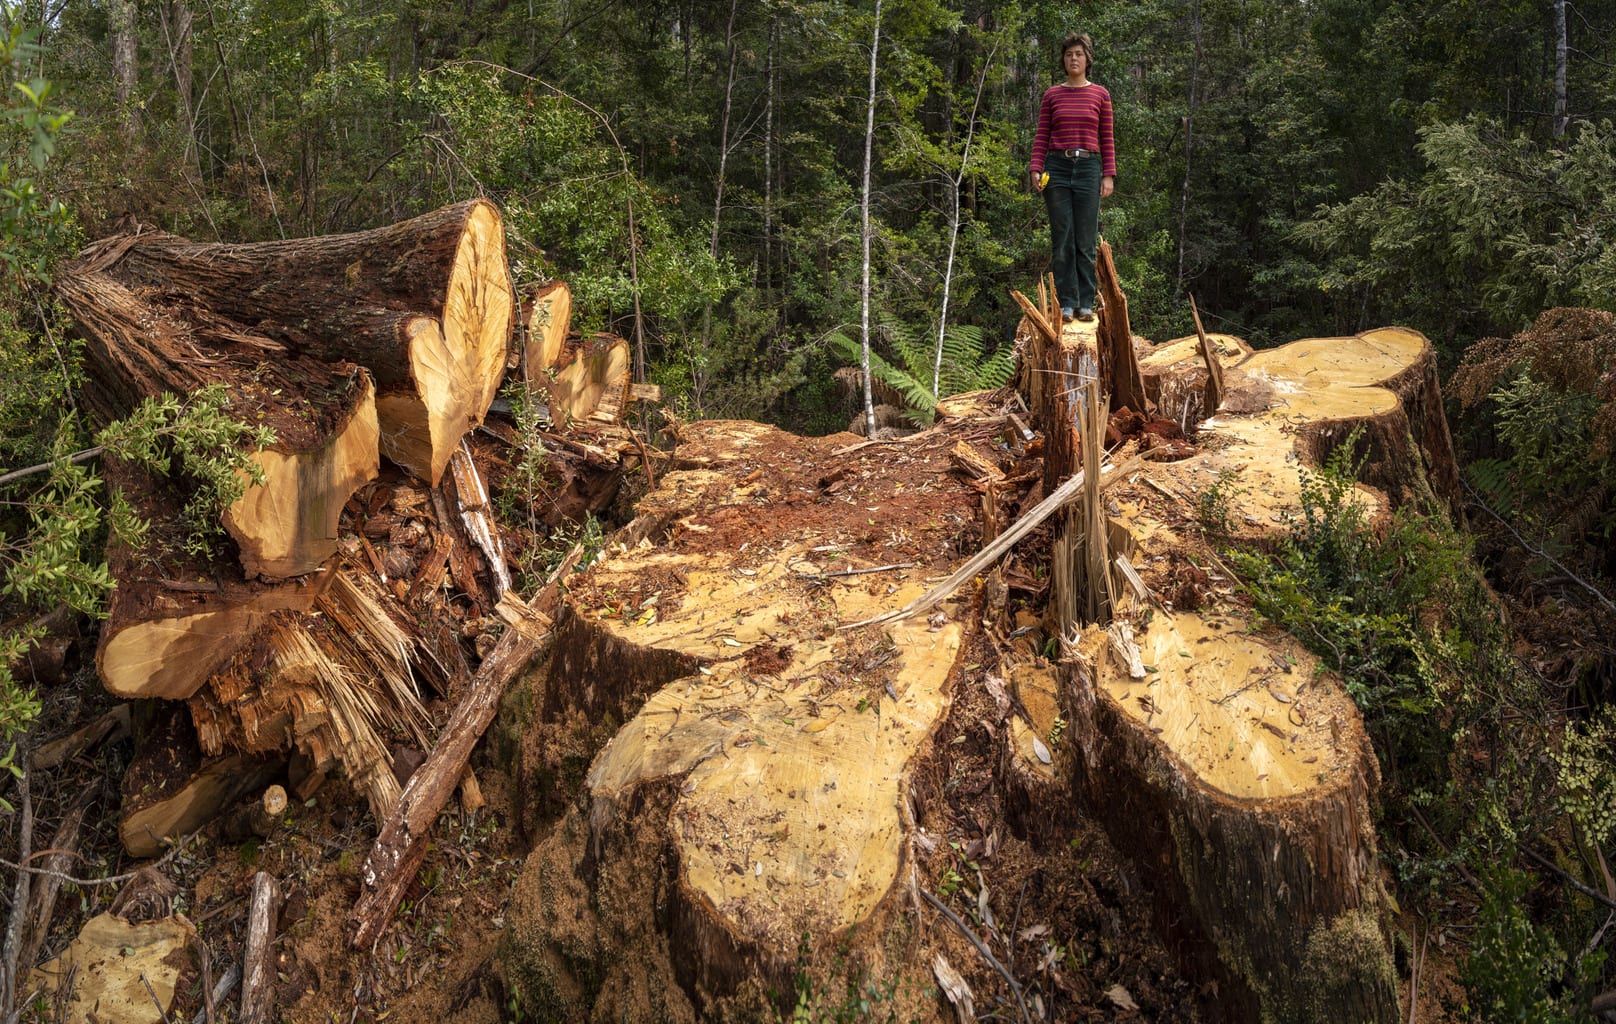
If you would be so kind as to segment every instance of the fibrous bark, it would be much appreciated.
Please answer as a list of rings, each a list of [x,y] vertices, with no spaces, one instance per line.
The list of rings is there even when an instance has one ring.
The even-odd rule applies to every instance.
[[[230,416],[245,423],[274,429],[276,442],[251,457],[266,477],[223,512],[222,523],[239,545],[242,567],[248,577],[283,578],[310,572],[334,554],[339,511],[352,493],[377,473],[377,408],[371,375],[352,363],[330,364],[277,351],[278,344],[214,319],[184,319],[182,312],[158,305],[102,272],[68,272],[57,283],[57,293],[73,316],[85,341],[86,405],[101,424],[129,415],[140,402],[166,393],[182,397],[211,384],[228,387]]]

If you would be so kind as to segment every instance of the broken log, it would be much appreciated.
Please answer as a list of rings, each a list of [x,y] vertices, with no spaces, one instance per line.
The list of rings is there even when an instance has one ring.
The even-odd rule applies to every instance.
[[[275,1019],[276,979],[274,944],[280,901],[280,890],[275,878],[260,870],[254,875],[250,894],[242,973],[242,987],[238,1020],[244,1024],[270,1024]]]
[[[600,414],[604,422],[613,422],[629,400],[631,350],[626,340],[610,335],[598,334],[571,344],[560,360],[561,369],[547,382],[550,395],[549,407],[552,421],[560,426],[588,421]]]
[[[1189,298],[1193,320],[1202,356],[1208,373],[1203,399],[1204,407],[1210,415],[1215,414],[1223,400],[1224,386],[1221,362],[1216,350],[1210,341],[1202,324],[1197,305],[1192,294]]]
[[[1098,313],[1097,335],[1102,375],[1105,381],[1111,410],[1127,408],[1143,415],[1151,412],[1147,399],[1134,346],[1128,310],[1128,301],[1118,279],[1109,244],[1103,240],[1098,243],[1098,254],[1095,266],[1101,301]]]
[[[279,346],[237,331],[227,339],[206,336],[171,311],[147,301],[105,273],[68,273],[57,282],[56,293],[73,317],[85,342],[85,402],[101,425],[129,415],[140,402],[166,393],[182,397],[208,385],[222,384],[229,390],[228,415],[245,424],[273,429],[276,441],[251,457],[265,477],[222,513],[223,526],[238,544],[243,571],[249,577],[285,578],[313,571],[334,552],[340,509],[356,489],[376,475],[378,432],[375,390],[369,373],[351,363],[329,363],[282,353],[267,359],[265,349]],[[174,519],[182,505],[165,515]]]
[[[471,200],[385,227],[342,235],[241,244],[197,243],[159,232],[109,238],[86,248],[77,266],[99,270],[131,287],[172,302],[190,303],[210,317],[222,317],[283,347],[287,355],[363,365],[376,377],[381,453],[435,486],[459,438],[482,421],[502,378],[514,313],[500,214],[487,200]]]
[[[140,471],[108,459],[104,467],[109,490],[116,489],[152,527],[143,550],[133,550],[115,536],[108,540],[108,568],[116,581],[98,643],[95,665],[105,688],[122,697],[186,699],[202,687],[210,675],[225,665],[275,611],[310,611],[330,577],[327,571],[279,583],[247,580],[228,555],[199,556],[186,553],[183,526],[166,517],[179,500]]]
[[[415,771],[381,828],[360,872],[362,893],[351,915],[352,928],[351,945],[361,949],[371,946],[384,930],[426,852],[426,840],[438,816],[461,782],[471,753],[492,720],[507,685],[530,665],[542,647],[530,631],[510,626],[506,630],[473,679],[470,690],[460,698],[425,762]],[[502,607],[523,618],[532,615],[513,594],[507,594]],[[548,623],[538,623],[533,627],[543,631]]]
[[[285,789],[278,784],[267,787],[264,791],[234,810],[225,822],[224,833],[227,838],[237,840],[252,836],[267,838],[277,830],[288,805],[288,797]]]
[[[531,858],[511,914],[511,962],[526,991],[580,1019],[630,987],[721,995],[746,978],[788,982],[801,944],[824,950],[856,927],[873,933],[903,902],[910,864],[912,786],[927,776],[931,737],[949,708],[958,657],[978,625],[958,608],[877,630],[837,631],[838,622],[869,617],[923,593],[928,579],[964,558],[945,523],[972,518],[977,494],[947,469],[955,435],[945,428],[913,444],[903,461],[911,476],[871,471],[896,465],[882,449],[839,452],[838,438],[798,438],[759,424],[714,421],[684,426],[672,468],[639,506],[638,541],[620,542],[569,585],[538,707],[544,720],[569,731],[603,720],[627,720],[595,756],[587,774],[585,803]],[[558,967],[543,952],[563,929],[585,949],[626,927],[652,929],[645,958],[607,956]],[[585,917],[562,924],[546,914],[544,894],[558,885],[578,895]],[[864,481],[856,499],[817,486],[840,472]],[[621,889],[668,894],[654,917]],[[875,567],[884,571],[858,576],[844,570]],[[647,861],[635,851],[671,851]]]

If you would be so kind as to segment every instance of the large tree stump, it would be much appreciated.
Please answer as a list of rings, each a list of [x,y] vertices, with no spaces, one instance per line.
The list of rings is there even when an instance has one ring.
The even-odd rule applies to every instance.
[[[101,424],[127,416],[142,400],[166,393],[182,397],[206,385],[223,384],[229,389],[229,415],[242,422],[275,430],[276,442],[252,456],[266,478],[223,512],[223,525],[237,542],[245,575],[279,579],[310,572],[334,553],[340,509],[354,491],[376,475],[378,428],[374,387],[369,373],[351,363],[330,364],[277,351],[278,343],[231,328],[225,337],[216,321],[199,329],[165,308],[151,304],[104,273],[69,272],[57,283],[57,293],[73,316],[86,343],[86,403]]]
[[[802,941],[819,949],[892,908],[909,860],[910,786],[927,761],[930,737],[949,706],[958,653],[975,627],[952,612],[883,629],[838,630],[837,626],[904,604],[974,546],[975,534],[957,535],[974,517],[976,494],[947,470],[952,438],[942,433],[896,456],[889,450],[834,454],[848,436],[803,440],[757,424],[714,422],[688,426],[671,471],[641,504],[637,530],[569,589],[539,707],[551,722],[627,720],[587,770],[585,807],[535,854],[512,917],[510,959],[532,997],[581,1018],[629,991],[658,991],[660,999],[683,1000],[680,991],[721,995],[749,976],[786,986]],[[629,956],[619,955],[622,915],[639,915],[650,892],[664,894],[666,906]],[[582,894],[588,907],[556,915],[544,894],[557,885]],[[596,951],[567,967],[545,948],[556,941]]]
[[[382,453],[435,486],[461,436],[482,421],[502,377],[514,312],[500,217],[492,203],[474,199],[383,228],[335,236],[241,244],[196,243],[160,232],[106,239],[84,251],[79,267],[100,271],[166,302],[191,303],[203,311],[199,318],[223,317],[284,346],[289,354],[366,366],[377,379]]]
[[[1365,427],[1378,479],[1406,494],[1418,493],[1452,461],[1445,449],[1410,449],[1409,411],[1432,403],[1429,342],[1415,332],[1387,329],[1351,338],[1305,341],[1251,355],[1230,372],[1224,411],[1202,426],[1202,451],[1187,460],[1153,465],[1136,482],[1115,488],[1112,536],[1156,593],[1171,603],[1136,625],[1140,661],[1149,671],[1130,673],[1103,629],[1089,628],[1064,666],[1063,692],[1078,750],[1079,788],[1118,846],[1145,864],[1171,866],[1156,875],[1160,904],[1192,940],[1188,965],[1219,980],[1221,1000],[1235,1019],[1391,1021],[1398,1014],[1372,820],[1378,765],[1356,708],[1337,679],[1291,637],[1249,629],[1248,613],[1232,602],[1211,603],[1207,576],[1183,560],[1195,543],[1194,499],[1213,485],[1225,489],[1238,533],[1267,539],[1300,503],[1300,464],[1316,464],[1357,425]],[[1164,346],[1145,360],[1144,373],[1160,395],[1190,393],[1169,387],[1175,373],[1205,374],[1192,344]],[[1373,510],[1389,508],[1385,493],[1361,486],[1356,499]]]

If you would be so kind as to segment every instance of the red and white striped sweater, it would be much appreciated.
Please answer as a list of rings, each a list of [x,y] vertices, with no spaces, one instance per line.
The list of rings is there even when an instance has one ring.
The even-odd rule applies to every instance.
[[[1042,98],[1030,172],[1035,178],[1043,172],[1047,153],[1053,148],[1057,150],[1079,148],[1102,155],[1102,175],[1114,177],[1116,173],[1113,134],[1112,104],[1108,90],[1092,82],[1078,89],[1059,83],[1047,89]]]

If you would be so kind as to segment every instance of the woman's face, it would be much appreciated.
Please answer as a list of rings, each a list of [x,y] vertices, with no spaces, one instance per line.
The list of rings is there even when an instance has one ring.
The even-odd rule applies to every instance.
[[[1087,68],[1087,55],[1085,49],[1081,46],[1073,46],[1066,49],[1063,55],[1063,66],[1068,74],[1078,76],[1085,75]]]

